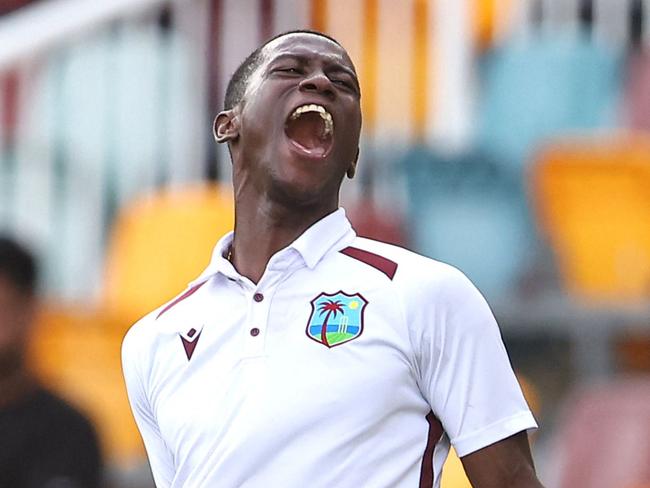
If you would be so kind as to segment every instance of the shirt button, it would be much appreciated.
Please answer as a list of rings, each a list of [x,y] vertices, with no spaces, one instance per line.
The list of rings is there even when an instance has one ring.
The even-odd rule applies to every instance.
[[[263,301],[264,297],[263,294],[259,293],[255,293],[253,297],[254,301],[259,302]]]
[[[255,337],[259,335],[260,332],[259,328],[255,328],[257,327],[253,328],[250,331],[251,336]]]

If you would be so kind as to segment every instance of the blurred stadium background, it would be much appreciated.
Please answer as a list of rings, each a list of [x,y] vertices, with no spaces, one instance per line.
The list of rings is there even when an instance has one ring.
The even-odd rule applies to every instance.
[[[42,257],[44,307],[35,334],[31,362],[42,378],[86,411],[98,426],[107,458],[107,485],[114,488],[152,486],[144,453],[126,402],[119,362],[120,338],[135,319],[178,293],[202,269],[217,238],[232,226],[228,152],[213,143],[210,129],[229,76],[248,53],[268,36],[293,28],[316,28],[338,37],[356,62],[363,88],[364,127],[359,178],[344,185],[343,203],[360,233],[406,246],[462,268],[487,296],[499,321],[514,365],[541,425],[533,446],[540,477],[549,488],[646,488],[650,486],[650,23],[650,0],[227,0],[1,0],[0,5],[0,229],[24,240]],[[446,468],[444,488],[469,487],[453,457]]]

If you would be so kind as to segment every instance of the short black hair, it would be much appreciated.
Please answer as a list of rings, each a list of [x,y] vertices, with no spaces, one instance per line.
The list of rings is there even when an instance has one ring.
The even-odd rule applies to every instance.
[[[0,275],[6,279],[21,292],[27,295],[34,295],[36,290],[37,278],[38,271],[36,261],[33,255],[23,246],[13,239],[5,235],[0,235]]]
[[[262,52],[265,46],[279,38],[289,35],[296,34],[313,34],[327,39],[341,46],[337,40],[330,36],[321,32],[307,29],[298,29],[284,32],[269,39],[252,52],[238,67],[230,79],[228,83],[224,99],[224,110],[229,110],[241,102],[245,93],[250,77],[260,65],[262,61]]]

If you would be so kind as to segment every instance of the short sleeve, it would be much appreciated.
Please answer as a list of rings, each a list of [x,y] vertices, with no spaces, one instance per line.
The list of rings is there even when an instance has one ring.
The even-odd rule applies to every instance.
[[[173,457],[161,435],[154,415],[151,410],[145,387],[145,383],[142,373],[141,363],[143,356],[137,345],[138,338],[132,328],[125,338],[122,345],[122,364],[128,397],[135,420],[144,442],[155,483],[158,488],[171,487],[174,475]]]
[[[418,365],[420,386],[434,413],[438,417],[457,452],[461,457],[519,432],[537,427],[513,371],[495,319],[487,303],[472,283],[458,270],[451,268],[443,280],[439,282],[434,290],[424,288],[420,296],[421,304],[417,318],[419,331],[419,350]]]

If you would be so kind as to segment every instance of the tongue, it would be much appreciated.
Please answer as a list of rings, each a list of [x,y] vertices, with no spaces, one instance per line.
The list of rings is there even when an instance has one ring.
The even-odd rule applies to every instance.
[[[318,150],[323,153],[326,151],[329,145],[329,137],[322,137],[324,130],[325,122],[318,113],[312,112],[308,112],[298,117],[297,119],[289,121],[285,129],[287,136],[296,143],[308,150]]]

